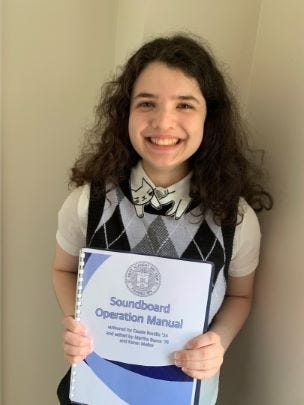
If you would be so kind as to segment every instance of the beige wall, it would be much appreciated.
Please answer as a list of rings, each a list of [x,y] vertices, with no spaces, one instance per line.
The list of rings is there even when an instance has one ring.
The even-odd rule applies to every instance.
[[[185,2],[173,0],[89,0],[52,0],[3,0],[4,24],[2,46],[4,55],[1,105],[3,149],[2,194],[3,255],[2,310],[4,354],[2,365],[4,389],[3,405],[29,405],[41,403],[48,405],[56,403],[54,390],[59,376],[64,371],[60,345],[60,313],[56,305],[50,279],[57,211],[67,191],[67,172],[75,156],[83,130],[91,122],[100,84],[108,77],[114,65],[118,64],[145,39],[158,34],[188,29],[206,38],[232,78],[243,108],[247,107],[247,115],[256,133],[255,144],[267,150],[266,164],[270,173],[269,181],[276,201],[275,209],[269,214],[261,216],[263,231],[262,265],[258,275],[256,304],[250,321],[227,355],[219,405],[291,405],[304,403],[300,380],[303,371],[303,328],[300,293],[304,281],[301,266],[303,254],[300,248],[301,232],[295,225],[303,223],[303,160],[300,155],[303,148],[303,47],[303,2],[299,0],[189,0]]]
[[[119,0],[116,61],[119,63],[144,40],[159,34],[166,34],[181,31],[190,31],[199,35],[207,41],[223,66],[223,68],[233,80],[241,105],[247,99],[252,58],[255,43],[260,7],[260,0],[221,0],[217,1],[211,0],[192,0],[188,1],[164,0]]]
[[[78,0],[6,0],[4,6],[3,49],[4,53],[3,74],[3,147],[4,151],[3,172],[3,270],[3,333],[4,352],[3,365],[4,377],[4,394],[3,405],[31,405],[36,404],[55,405],[55,385],[64,368],[61,351],[61,316],[56,304],[51,284],[50,273],[53,253],[57,211],[67,191],[67,172],[76,154],[81,134],[84,128],[92,119],[100,85],[112,70],[114,61],[114,48],[109,39],[115,37],[116,17],[116,2],[95,0],[86,1]]]
[[[252,125],[256,130],[256,143],[267,151],[266,163],[270,174],[269,181],[275,200],[275,208],[271,213],[261,216],[263,235],[261,266],[258,275],[256,298],[253,314],[241,338],[236,341],[226,364],[222,404],[247,405],[297,405],[304,404],[303,376],[304,372],[304,324],[303,319],[304,251],[303,247],[304,203],[304,49],[304,3],[300,0],[264,0],[262,4],[248,100],[248,111]]]

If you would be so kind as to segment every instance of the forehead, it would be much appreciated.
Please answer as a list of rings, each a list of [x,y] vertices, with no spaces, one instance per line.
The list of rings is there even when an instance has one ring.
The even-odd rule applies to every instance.
[[[195,94],[203,97],[198,83],[196,79],[186,75],[181,69],[171,67],[161,62],[152,62],[142,71],[136,80],[133,87],[133,95],[139,91],[156,92],[160,92],[169,91],[178,94]]]

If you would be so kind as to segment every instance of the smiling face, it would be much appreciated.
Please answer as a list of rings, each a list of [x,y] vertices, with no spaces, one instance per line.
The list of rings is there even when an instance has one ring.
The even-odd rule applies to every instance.
[[[129,120],[129,132],[130,140],[137,153],[141,156],[144,169],[155,185],[166,187],[182,179],[189,171],[188,160],[197,150],[200,146],[203,138],[204,123],[206,115],[206,103],[196,80],[185,75],[181,70],[169,67],[162,62],[153,62],[144,69],[135,82],[132,93]]]

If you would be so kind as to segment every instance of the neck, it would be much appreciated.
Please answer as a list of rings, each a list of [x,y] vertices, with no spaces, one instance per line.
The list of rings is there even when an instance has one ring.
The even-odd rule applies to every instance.
[[[146,164],[142,160],[142,165],[144,170],[148,176],[153,182],[156,187],[161,187],[166,188],[176,183],[185,177],[189,173],[189,169],[187,165],[181,167],[175,168],[163,168],[157,169],[153,168]]]

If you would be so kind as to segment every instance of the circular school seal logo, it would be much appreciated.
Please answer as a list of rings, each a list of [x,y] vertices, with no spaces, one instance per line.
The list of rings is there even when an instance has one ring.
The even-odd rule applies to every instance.
[[[136,295],[142,297],[146,297],[152,295],[159,289],[161,282],[161,276],[159,270],[152,264],[148,262],[144,261],[140,261],[133,264],[127,269],[125,277],[125,281],[126,285],[131,292]]]

